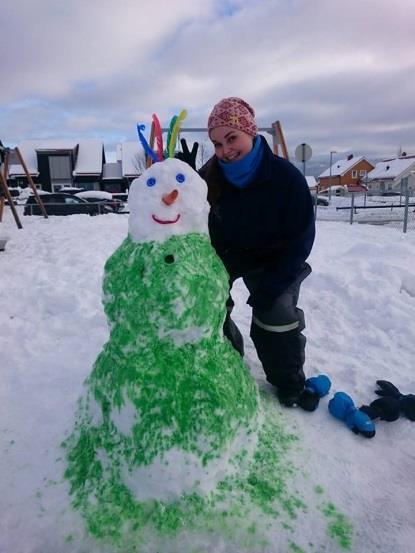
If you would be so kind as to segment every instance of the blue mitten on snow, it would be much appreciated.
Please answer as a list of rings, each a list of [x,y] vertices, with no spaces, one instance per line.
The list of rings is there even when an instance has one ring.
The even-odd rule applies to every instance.
[[[320,398],[328,394],[331,386],[331,382],[328,376],[324,375],[319,375],[317,376],[308,378],[305,382],[305,388],[318,394]]]
[[[327,394],[331,385],[330,379],[325,375],[319,375],[317,376],[308,378],[305,382],[303,391],[299,395],[295,402],[302,408],[307,411],[314,411],[318,406],[320,398]]]
[[[350,396],[343,392],[337,392],[329,402],[328,407],[330,413],[336,418],[345,422],[348,427],[356,434],[362,434],[364,437],[371,438],[375,436],[375,427],[370,417],[365,413],[356,408],[352,399]]]

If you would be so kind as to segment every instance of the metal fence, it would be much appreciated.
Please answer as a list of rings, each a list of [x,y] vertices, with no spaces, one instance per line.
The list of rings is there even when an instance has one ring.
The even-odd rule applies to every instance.
[[[83,214],[97,215],[108,214],[129,214],[127,207],[117,210],[113,209],[103,202],[90,202],[79,204],[77,203],[71,204],[52,202],[44,203],[45,208],[48,215],[60,215]],[[39,207],[37,203],[26,204],[24,206],[25,215],[42,215]],[[75,209],[81,205],[83,210],[79,209],[77,212]]]
[[[360,224],[383,225],[401,230],[403,233],[415,231],[415,197],[410,196],[409,190],[399,196],[375,196],[350,194],[350,196],[332,199],[328,207],[317,206],[316,211],[316,219],[321,220],[333,220],[349,222],[351,224]]]

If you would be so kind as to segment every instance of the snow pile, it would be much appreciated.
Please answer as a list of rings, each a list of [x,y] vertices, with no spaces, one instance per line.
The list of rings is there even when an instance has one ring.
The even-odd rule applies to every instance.
[[[88,191],[84,191],[74,194],[78,197],[82,199],[86,199],[107,200],[112,200],[113,198],[111,193],[103,191],[99,191],[92,190]]]

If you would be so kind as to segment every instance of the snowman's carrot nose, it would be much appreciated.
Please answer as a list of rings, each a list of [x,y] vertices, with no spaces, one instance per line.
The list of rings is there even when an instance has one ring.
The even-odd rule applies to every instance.
[[[164,203],[168,206],[173,204],[176,200],[178,197],[179,193],[177,189],[174,189],[168,194],[163,195],[162,198],[163,203]]]

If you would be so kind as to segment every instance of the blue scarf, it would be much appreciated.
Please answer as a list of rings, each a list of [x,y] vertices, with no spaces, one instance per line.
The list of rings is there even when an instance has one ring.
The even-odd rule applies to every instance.
[[[263,148],[260,136],[257,135],[254,140],[252,150],[244,157],[240,160],[228,163],[218,160],[225,177],[230,183],[239,188],[244,188],[252,181],[261,162],[263,152]]]

